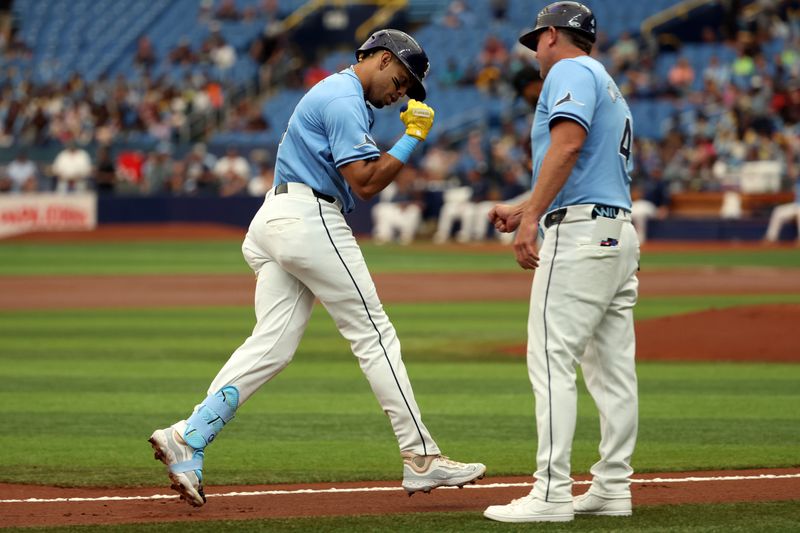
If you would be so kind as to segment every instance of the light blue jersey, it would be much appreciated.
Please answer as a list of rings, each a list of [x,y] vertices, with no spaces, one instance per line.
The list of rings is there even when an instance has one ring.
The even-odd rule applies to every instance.
[[[380,151],[369,133],[374,119],[373,110],[367,105],[360,80],[350,67],[326,78],[313,87],[298,103],[291,117],[278,149],[275,170],[275,185],[287,182],[301,182],[319,192],[340,198],[345,212],[353,211],[354,201],[350,186],[336,168],[354,161],[380,157]]]
[[[533,181],[534,187],[545,155],[550,145],[550,126],[558,117],[577,121],[588,133],[577,162],[567,181],[548,210],[576,204],[602,204],[631,210],[630,184],[633,165],[632,148],[632,137],[633,125],[630,111],[616,84],[599,62],[587,56],[559,60],[547,74],[536,109],[532,131]]]

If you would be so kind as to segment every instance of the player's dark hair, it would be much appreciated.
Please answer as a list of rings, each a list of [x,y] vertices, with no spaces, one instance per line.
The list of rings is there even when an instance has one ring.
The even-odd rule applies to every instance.
[[[593,43],[586,37],[580,33],[566,28],[556,28],[561,32],[566,35],[571,43],[575,46],[583,51],[587,54],[591,54],[593,46]]]

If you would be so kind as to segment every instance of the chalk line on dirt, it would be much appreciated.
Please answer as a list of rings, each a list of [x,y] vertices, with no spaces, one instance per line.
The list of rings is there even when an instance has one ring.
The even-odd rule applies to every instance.
[[[274,490],[216,493],[206,494],[207,498],[224,497],[237,497],[275,495],[348,493],[401,491],[403,487],[382,487],[360,487],[316,489]],[[632,479],[631,483],[687,483],[717,481],[731,481],[785,479],[800,478],[800,474],[764,474],[747,476],[723,476],[703,477],[697,476],[674,478],[640,478]],[[122,501],[176,499],[179,495],[165,494],[156,494],[147,496],[116,496],[53,498],[0,499],[0,503],[40,503]],[[523,483],[492,483],[468,485],[463,488],[474,490],[523,487],[532,486],[530,482]],[[592,481],[574,481],[574,485],[588,485]],[[441,487],[436,490],[454,490],[458,487]]]

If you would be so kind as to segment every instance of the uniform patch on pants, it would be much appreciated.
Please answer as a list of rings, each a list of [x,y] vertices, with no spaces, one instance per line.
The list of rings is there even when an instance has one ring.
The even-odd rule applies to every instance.
[[[623,222],[622,220],[602,217],[595,218],[595,226],[593,230],[591,242],[593,244],[605,247],[611,247],[618,246]]]

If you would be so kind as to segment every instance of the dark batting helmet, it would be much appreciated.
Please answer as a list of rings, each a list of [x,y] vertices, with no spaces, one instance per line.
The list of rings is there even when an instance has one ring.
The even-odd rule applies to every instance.
[[[561,28],[573,31],[583,36],[593,43],[596,41],[596,19],[591,10],[583,4],[572,1],[553,2],[538,13],[534,28],[521,36],[518,41],[525,46],[535,51],[537,49],[539,33],[549,27]]]
[[[356,52],[357,60],[362,53],[378,49],[388,50],[396,56],[412,75],[415,81],[408,90],[409,97],[422,102],[426,97],[426,92],[422,82],[429,70],[429,61],[425,52],[415,39],[401,31],[393,29],[384,29],[373,33]]]

